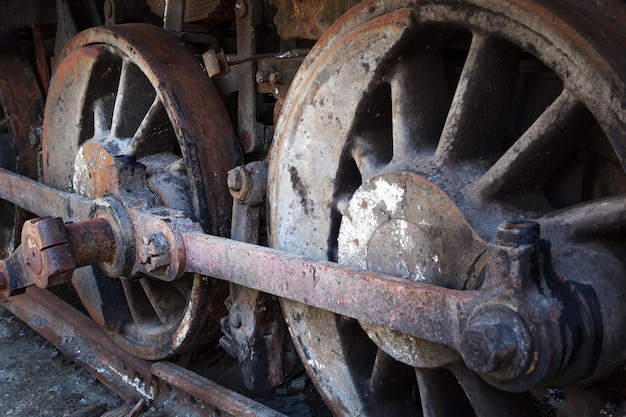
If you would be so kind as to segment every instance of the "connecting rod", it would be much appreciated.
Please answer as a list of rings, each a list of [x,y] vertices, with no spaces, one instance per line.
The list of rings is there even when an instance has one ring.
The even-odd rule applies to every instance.
[[[177,280],[185,273],[198,273],[324,309],[367,323],[382,326],[418,338],[453,348],[466,365],[496,387],[512,391],[525,391],[568,370],[569,377],[576,379],[587,377],[588,368],[580,365],[585,347],[598,338],[592,299],[578,292],[575,285],[557,277],[551,268],[549,243],[539,239],[539,224],[531,222],[507,223],[501,225],[485,256],[484,284],[479,290],[467,291],[449,289],[429,284],[351,268],[336,263],[309,259],[282,251],[204,234],[198,225],[176,211],[161,209],[157,211],[128,208],[111,197],[92,201],[56,190],[0,169],[0,183],[12,183],[11,187],[1,187],[0,196],[40,215],[53,214],[77,222],[65,225],[56,218],[37,219],[26,225],[22,235],[22,244],[8,260],[0,263],[0,290],[8,296],[29,285],[35,284],[42,288],[68,281],[74,268],[90,263],[99,263],[112,279],[131,279],[144,275],[167,281]],[[85,243],[95,235],[107,242],[107,250]],[[52,201],[42,205],[41,196]]]

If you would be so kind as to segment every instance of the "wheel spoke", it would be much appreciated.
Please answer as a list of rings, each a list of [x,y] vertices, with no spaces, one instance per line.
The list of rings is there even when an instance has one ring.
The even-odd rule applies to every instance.
[[[389,82],[391,86],[391,97],[393,128],[393,161],[407,160],[417,151],[434,148],[441,133],[449,104],[447,79],[442,56],[439,48],[425,48],[416,55],[402,60],[394,69],[393,73],[389,77]]]
[[[353,146],[351,155],[356,165],[362,180],[372,177],[386,166],[390,158],[387,151],[380,146],[381,141],[374,140],[379,136],[376,131],[369,131],[356,138]]]
[[[416,374],[418,383],[423,415],[423,417],[469,417],[474,415],[469,405],[461,388],[451,373],[443,369],[416,369]]]
[[[620,195],[590,201],[578,204],[552,213],[538,220],[543,227],[548,227],[567,228],[577,235],[586,235],[601,234],[619,232],[626,230],[626,195]]]
[[[178,319],[186,304],[186,300],[181,294],[176,291],[172,291],[171,286],[166,283],[145,277],[139,281],[152,307],[163,324],[171,323]]]
[[[122,279],[122,284],[127,302],[133,321],[137,325],[143,325],[152,323],[159,318],[153,308],[140,283],[132,280]]]
[[[112,124],[112,118],[111,109],[113,108],[114,98],[113,96],[108,95],[99,98],[95,101],[93,106],[94,122],[94,138],[103,138],[108,136],[110,132]]]
[[[152,103],[141,123],[134,134],[131,144],[131,153],[139,157],[160,152],[160,151],[172,149],[175,141],[175,135],[164,106],[158,95]]]
[[[537,412],[534,400],[530,394],[516,394],[498,390],[485,382],[476,374],[470,371],[462,365],[458,364],[451,369],[465,393],[474,410],[477,417],[499,417],[504,416],[513,417],[534,416]]]
[[[475,185],[475,191],[486,197],[519,190],[529,190],[538,189],[560,165],[565,160],[569,157],[577,144],[587,133],[594,123],[594,119],[583,104],[568,90],[564,90],[560,96],[545,110],[522,136],[489,170]]]
[[[132,138],[139,127],[155,98],[156,93],[149,81],[139,68],[129,61],[125,59],[122,64],[121,74],[117,91],[112,119],[111,135],[116,138]]]
[[[189,300],[191,297],[192,283],[191,283],[186,280],[177,280],[171,283],[172,287],[176,289],[186,300]]]
[[[467,59],[460,78],[435,156],[439,164],[471,158],[479,158],[500,148],[506,137],[507,125],[515,88],[515,83],[519,69],[520,49],[505,41],[494,37],[474,34]]]
[[[380,399],[392,396],[407,400],[412,399],[410,394],[415,384],[415,375],[412,368],[397,361],[385,353],[382,349],[378,349],[371,376],[369,380],[369,390],[374,398]]]

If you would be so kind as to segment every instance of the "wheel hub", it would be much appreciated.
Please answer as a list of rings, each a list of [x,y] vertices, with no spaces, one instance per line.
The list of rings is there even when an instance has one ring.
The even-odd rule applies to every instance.
[[[74,174],[72,180],[72,185],[75,192],[89,198],[95,199],[101,197],[105,194],[107,185],[106,182],[106,176],[107,168],[113,164],[113,158],[109,151],[99,143],[90,141],[81,146],[75,158],[74,165]]]

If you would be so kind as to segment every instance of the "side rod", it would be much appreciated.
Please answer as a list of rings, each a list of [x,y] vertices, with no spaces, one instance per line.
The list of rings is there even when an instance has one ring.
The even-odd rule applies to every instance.
[[[460,321],[469,314],[483,296],[481,292],[452,290],[421,282],[411,281],[368,271],[359,271],[336,263],[316,261],[286,252],[209,235],[176,227],[176,223],[155,222],[150,214],[131,211],[122,215],[131,217],[136,234],[149,235],[151,228],[158,232],[169,226],[183,239],[183,244],[169,241],[169,259],[185,258],[176,266],[182,270],[170,273],[180,278],[182,272],[196,273],[231,282],[281,297],[304,303],[369,323],[387,327],[404,333],[451,347],[458,346]],[[0,197],[40,216],[53,216],[76,222],[87,221],[104,202],[55,189],[4,169],[0,168]],[[158,277],[159,270],[148,270],[138,259],[134,271]],[[81,247],[73,233],[68,233],[69,244],[73,247]],[[124,233],[116,233],[118,240],[124,240]],[[124,242],[128,244],[141,245],[141,238],[135,242]],[[28,283],[34,281],[25,278],[21,282]],[[112,227],[120,222],[110,221]],[[169,264],[165,268],[170,269],[175,265]]]
[[[573,344],[592,343],[598,336],[592,328],[582,331],[588,337],[563,340],[563,336],[580,326],[580,317],[559,317],[564,313],[561,299],[578,306],[571,310],[589,313],[588,300],[556,281],[550,263],[549,243],[539,240],[539,224],[532,222],[507,223],[499,226],[496,243],[490,244],[486,255],[485,282],[480,291],[453,290],[422,282],[408,280],[369,271],[362,271],[332,262],[313,260],[286,252],[204,234],[198,226],[180,212],[164,209],[155,211],[125,206],[111,197],[93,201],[47,187],[31,180],[0,170],[0,184],[10,184],[2,189],[1,197],[42,215],[52,214],[77,221],[65,227],[59,218],[41,218],[26,223],[22,236],[23,243],[7,261],[0,261],[0,294],[13,294],[33,282],[42,288],[68,281],[72,270],[86,263],[115,264],[107,273],[113,279],[126,279],[146,275],[166,281],[178,280],[187,272],[212,277],[299,302],[452,348],[458,352],[468,367],[482,375],[494,386],[513,391],[527,390],[563,369],[563,352],[569,352]],[[102,251],[99,245],[80,245],[85,239],[107,242],[108,250]],[[38,206],[32,196],[40,196]]]
[[[183,234],[186,257],[186,271],[213,277],[320,308],[370,323],[379,325],[440,344],[453,347],[458,345],[458,334],[452,329],[460,329],[459,324],[484,297],[479,291],[465,291],[453,290],[421,282],[412,281],[368,271],[361,271],[332,262],[312,260],[286,252],[199,233]]]

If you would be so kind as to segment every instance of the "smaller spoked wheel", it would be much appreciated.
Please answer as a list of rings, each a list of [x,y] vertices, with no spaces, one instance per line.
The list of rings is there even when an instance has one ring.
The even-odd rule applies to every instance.
[[[215,88],[203,73],[192,55],[170,34],[151,25],[125,25],[108,28],[94,28],[80,34],[66,47],[53,75],[46,108],[43,143],[44,179],[48,185],[95,199],[111,193],[128,208],[148,209],[162,207],[175,209],[201,224],[207,233],[227,236],[230,223],[230,197],[226,184],[226,171],[239,163],[240,158],[228,117]],[[84,306],[95,321],[106,328],[116,342],[135,355],[147,359],[158,359],[176,354],[198,342],[213,342],[220,334],[219,319],[226,314],[223,306],[229,286],[208,278],[191,274],[173,282],[164,282],[147,276],[111,278],[105,275],[99,266],[90,266],[75,271],[72,282]],[[115,159],[134,167],[117,174],[136,177],[125,179],[123,189],[108,186]],[[150,236],[140,236],[150,248]]]
[[[0,93],[0,167],[19,173],[32,179],[37,179],[37,144],[31,144],[29,138],[30,131],[40,125],[43,115],[43,100],[36,78],[28,61],[20,52],[17,45],[11,37],[6,34],[0,32]],[[21,226],[30,215],[24,211],[16,208],[13,204],[0,200],[0,258],[7,258],[19,243],[21,230]]]
[[[567,2],[569,9],[543,0],[506,1],[470,0],[447,2],[433,0],[363,2],[341,18],[317,44],[300,68],[282,110],[271,155],[269,192],[272,245],[279,249],[458,290],[480,290],[484,282],[486,249],[501,222],[530,219],[540,223],[543,237],[551,242],[553,267],[561,277],[594,288],[605,328],[618,335],[624,331],[623,313],[612,307],[625,293],[623,282],[612,277],[625,275],[622,260],[626,253],[623,208],[626,197],[626,136],[624,56],[616,44],[581,35],[601,26],[607,39],[623,40],[623,29],[599,15],[587,16],[581,3]],[[626,352],[605,333],[593,352],[573,351],[572,356],[586,368],[579,375],[531,390],[497,383],[468,369],[459,354],[451,349],[285,299],[281,302],[296,346],[312,379],[336,415],[494,416],[598,415],[608,400],[617,411],[625,388],[605,377],[626,360]],[[584,393],[573,387],[586,376],[602,382]],[[606,1],[603,6],[623,15],[623,3]]]

